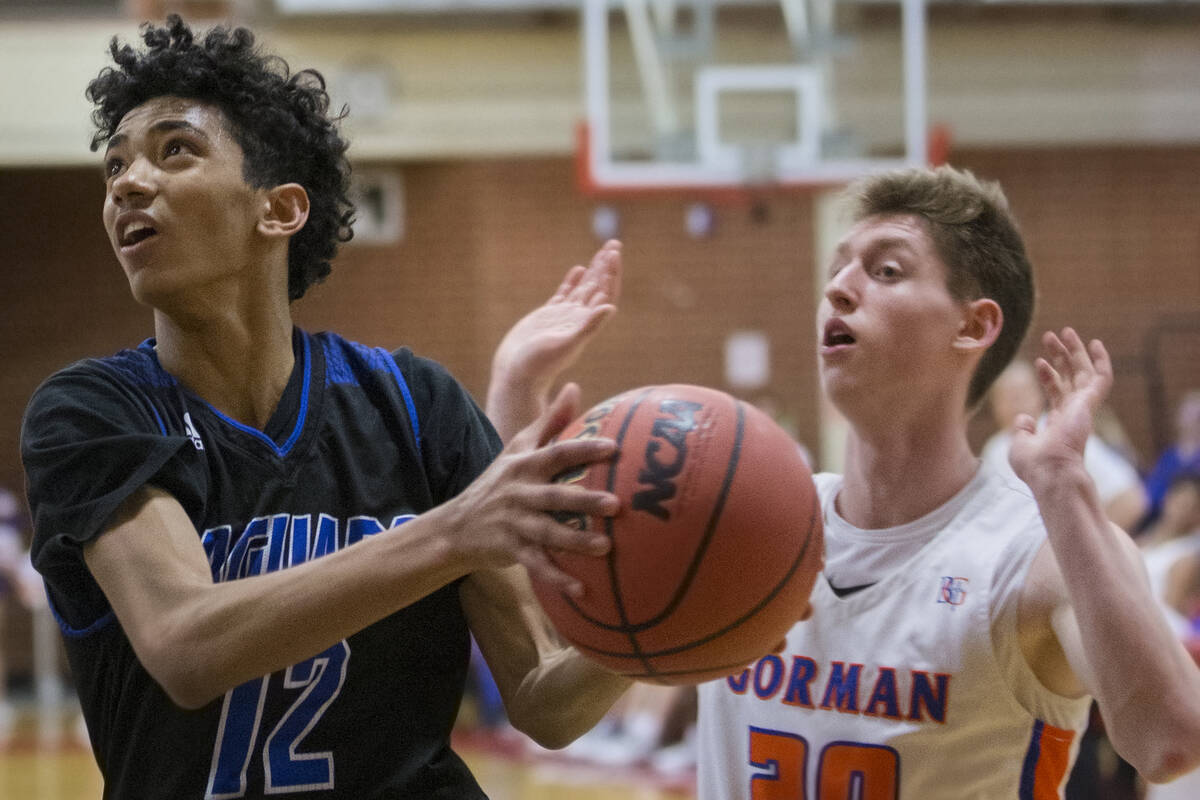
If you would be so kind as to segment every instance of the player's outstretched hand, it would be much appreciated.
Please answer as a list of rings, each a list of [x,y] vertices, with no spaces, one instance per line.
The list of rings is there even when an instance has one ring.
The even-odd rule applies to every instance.
[[[1043,356],[1034,363],[1038,378],[1048,398],[1048,411],[1041,427],[1030,415],[1022,415],[1016,420],[1009,461],[1018,476],[1032,488],[1051,479],[1065,469],[1082,467],[1085,447],[1092,432],[1094,415],[1108,394],[1113,380],[1111,361],[1100,340],[1093,340],[1086,345],[1075,331],[1068,327],[1059,335],[1048,331],[1042,338]]]
[[[554,380],[575,362],[589,341],[616,312],[620,289],[622,264],[620,241],[610,240],[597,251],[588,266],[576,265],[567,272],[554,294],[542,305],[526,314],[505,335],[493,356],[488,402],[489,414],[495,422],[504,410],[496,407],[514,404],[516,394],[535,399],[540,413]]]
[[[556,442],[552,440],[579,414],[579,387],[569,383],[535,422],[514,436],[492,465],[465,490],[441,509],[447,516],[446,532],[458,556],[465,559],[471,571],[520,563],[534,575],[578,597],[583,585],[554,566],[547,553],[559,550],[602,556],[609,548],[608,538],[594,532],[580,531],[554,519],[553,512],[576,512],[598,516],[613,516],[620,506],[616,495],[552,481],[555,476],[578,465],[606,460],[616,453],[616,443],[610,439],[572,439]]]

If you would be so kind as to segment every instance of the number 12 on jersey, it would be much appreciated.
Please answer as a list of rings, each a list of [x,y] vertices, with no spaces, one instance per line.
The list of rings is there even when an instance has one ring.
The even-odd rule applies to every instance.
[[[810,745],[803,737],[793,733],[750,727],[749,732],[749,764],[759,772],[750,777],[750,800],[896,800],[899,796],[899,756],[896,750],[887,746],[844,741],[830,743],[817,756],[815,797],[810,798],[806,788]]]
[[[350,653],[349,643],[343,640],[320,654],[290,667],[283,672],[282,688],[298,695],[265,739],[262,749],[264,791],[268,794],[332,789],[334,785],[334,762],[332,752],[300,753],[299,746],[340,693],[345,680]],[[247,790],[247,771],[256,746],[264,703],[273,676],[265,676],[240,685],[226,694],[205,800],[232,800],[243,797]]]

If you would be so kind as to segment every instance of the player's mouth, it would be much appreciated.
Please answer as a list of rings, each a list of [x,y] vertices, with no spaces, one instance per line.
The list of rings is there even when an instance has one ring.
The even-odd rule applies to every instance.
[[[157,230],[154,225],[154,220],[147,215],[139,212],[132,212],[118,218],[116,228],[118,245],[123,250],[128,250],[157,235]]]
[[[835,352],[853,345],[856,340],[849,326],[842,319],[834,317],[828,320],[825,325],[821,344],[823,352]]]

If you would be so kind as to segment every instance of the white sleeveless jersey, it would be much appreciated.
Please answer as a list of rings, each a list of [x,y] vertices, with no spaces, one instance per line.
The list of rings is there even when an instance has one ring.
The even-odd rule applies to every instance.
[[[1034,500],[1024,485],[985,466],[951,503],[959,509],[948,521],[937,512],[888,534],[908,534],[917,526],[939,528],[919,551],[869,587],[839,599],[822,574],[812,593],[813,616],[790,630],[785,651],[766,656],[740,674],[699,686],[698,789],[700,800],[967,800],[979,799],[1034,800],[1060,797],[1087,721],[1090,699],[1066,699],[1042,688],[1021,655],[1016,634],[1017,602],[1021,584],[1046,534]],[[823,473],[816,480],[825,519],[841,523],[832,507],[842,477]]]

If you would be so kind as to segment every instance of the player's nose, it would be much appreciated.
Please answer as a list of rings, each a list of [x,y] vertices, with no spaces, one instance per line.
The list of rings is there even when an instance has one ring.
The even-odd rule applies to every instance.
[[[138,158],[123,169],[111,182],[109,192],[113,202],[119,206],[127,206],[153,196],[155,185],[153,181],[153,169],[146,159]]]

